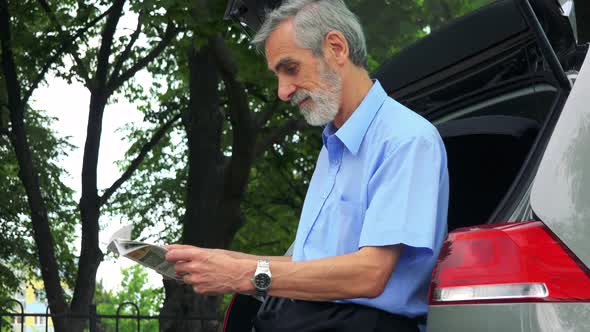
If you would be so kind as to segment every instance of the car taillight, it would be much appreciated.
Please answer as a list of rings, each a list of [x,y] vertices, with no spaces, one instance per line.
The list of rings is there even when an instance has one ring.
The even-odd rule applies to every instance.
[[[460,229],[450,233],[443,246],[433,273],[433,278],[430,290],[430,305],[478,303],[525,302],[590,302],[590,272],[575,256],[541,221],[525,222],[496,224]]]

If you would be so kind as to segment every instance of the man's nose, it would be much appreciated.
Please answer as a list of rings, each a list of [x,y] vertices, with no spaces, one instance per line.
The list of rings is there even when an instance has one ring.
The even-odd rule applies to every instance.
[[[281,100],[285,101],[289,101],[296,90],[296,89],[295,85],[290,83],[291,82],[283,82],[279,81],[278,88],[278,95]]]

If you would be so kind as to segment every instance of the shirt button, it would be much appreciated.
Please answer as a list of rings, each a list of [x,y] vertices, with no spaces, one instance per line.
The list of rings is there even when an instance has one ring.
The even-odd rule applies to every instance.
[[[327,197],[327,194],[323,194],[322,197],[324,199],[328,198]]]

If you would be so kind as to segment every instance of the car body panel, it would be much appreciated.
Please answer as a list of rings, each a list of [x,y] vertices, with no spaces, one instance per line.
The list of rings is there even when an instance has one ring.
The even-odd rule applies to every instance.
[[[456,305],[430,306],[427,332],[457,332],[466,331],[495,332],[499,331],[506,332],[552,332],[556,331],[573,332],[585,332],[590,331],[590,308],[590,303],[511,303],[507,304],[480,304]]]
[[[586,266],[590,266],[590,112],[590,57],[587,56],[576,82],[553,132],[535,178],[531,194],[531,205],[534,212]]]

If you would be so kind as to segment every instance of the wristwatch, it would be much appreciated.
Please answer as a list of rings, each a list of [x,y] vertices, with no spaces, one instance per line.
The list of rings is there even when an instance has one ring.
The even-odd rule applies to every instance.
[[[272,281],[271,277],[270,264],[269,260],[264,259],[260,259],[257,264],[257,268],[251,280],[256,290],[256,296],[266,296],[267,292],[271,285]]]

